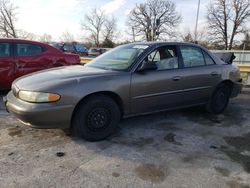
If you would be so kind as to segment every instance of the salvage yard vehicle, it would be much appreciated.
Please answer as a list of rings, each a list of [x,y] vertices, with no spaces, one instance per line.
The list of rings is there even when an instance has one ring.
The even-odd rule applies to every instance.
[[[239,69],[234,65],[229,63],[225,63],[206,49],[198,45],[186,43],[166,42],[147,42],[143,43],[134,43],[120,46],[113,49],[100,56],[84,66],[74,66],[58,68],[31,74],[16,80],[12,85],[12,89],[8,94],[5,100],[7,110],[12,113],[24,123],[40,128],[72,128],[74,133],[88,140],[94,141],[104,139],[113,133],[116,129],[120,119],[123,117],[145,114],[166,110],[202,105],[211,113],[217,114],[222,113],[227,106],[230,97],[235,97],[241,92],[242,86]]]
[[[19,77],[33,72],[50,68],[68,65],[73,65],[80,64],[80,59],[79,55],[70,54],[66,54],[55,48],[49,45],[42,43],[33,41],[14,39],[0,39],[0,89],[10,89],[11,85],[14,80]]]
[[[92,57],[96,57],[108,51],[109,50],[111,49],[109,48],[90,48],[88,51],[88,56]]]
[[[61,47],[60,46],[60,50],[63,50],[61,51],[71,53],[75,54],[78,54],[80,56],[88,56],[88,49],[85,45],[75,42],[71,42],[73,43],[63,43]]]

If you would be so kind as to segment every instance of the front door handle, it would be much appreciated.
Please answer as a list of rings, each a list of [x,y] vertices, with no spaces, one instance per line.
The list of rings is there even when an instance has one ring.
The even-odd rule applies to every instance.
[[[18,69],[22,67],[19,63],[16,63],[16,68]]]
[[[218,72],[214,71],[215,72],[211,72],[210,75],[213,76],[217,76],[218,74]]]
[[[176,76],[171,79],[174,81],[178,81],[182,78],[180,76]]]

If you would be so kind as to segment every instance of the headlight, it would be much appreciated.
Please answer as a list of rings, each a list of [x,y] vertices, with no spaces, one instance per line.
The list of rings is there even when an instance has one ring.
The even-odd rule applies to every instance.
[[[54,102],[58,101],[60,99],[60,95],[52,93],[35,92],[31,91],[26,91],[20,90],[18,93],[18,97],[22,100],[29,102],[39,103]]]

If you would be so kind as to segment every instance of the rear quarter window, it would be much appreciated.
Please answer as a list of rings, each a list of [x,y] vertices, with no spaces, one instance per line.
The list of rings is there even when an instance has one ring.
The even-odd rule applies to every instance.
[[[214,65],[215,63],[213,59],[204,51],[203,52],[206,64],[207,65]]]

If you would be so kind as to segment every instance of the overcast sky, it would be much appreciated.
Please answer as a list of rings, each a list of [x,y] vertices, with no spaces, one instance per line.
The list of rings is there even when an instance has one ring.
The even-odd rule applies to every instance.
[[[146,1],[144,0],[11,0],[18,8],[18,28],[40,35],[46,33],[52,35],[54,40],[58,40],[63,32],[67,31],[75,35],[75,39],[82,39],[85,33],[80,25],[82,19],[84,19],[84,15],[94,8],[99,8],[106,12],[107,15],[113,15],[118,21],[118,25],[121,32],[124,32],[127,16],[130,10],[134,8],[136,3],[141,3]],[[198,0],[173,0],[176,4],[176,9],[182,16],[183,20],[180,26],[180,30],[188,29],[193,30],[195,26],[196,13],[197,9]],[[205,24],[205,19],[206,7],[209,0],[201,0],[200,13],[199,25],[198,27],[202,28]]]

